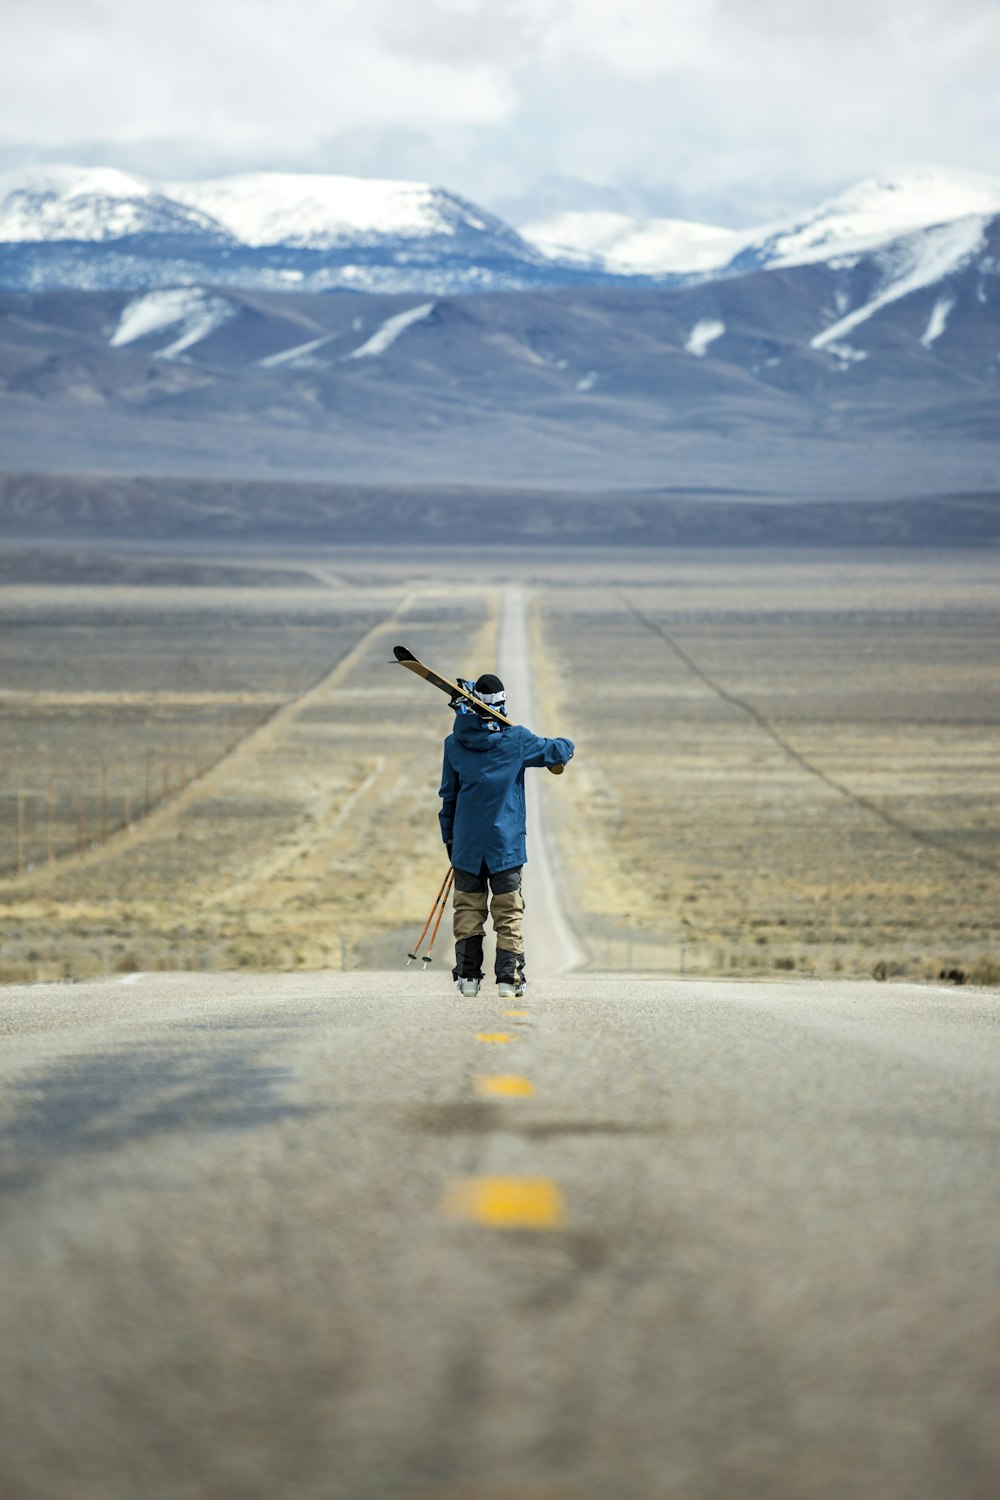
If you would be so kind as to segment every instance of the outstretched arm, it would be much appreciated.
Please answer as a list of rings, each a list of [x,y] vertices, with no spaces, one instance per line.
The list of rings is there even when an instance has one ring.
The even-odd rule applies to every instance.
[[[445,748],[443,761],[442,778],[439,794],[442,801],[439,818],[443,841],[449,850],[453,840],[455,808],[460,787],[460,781],[457,773],[451,763]]]
[[[564,738],[545,738],[526,732],[527,737],[522,750],[522,762],[525,767],[547,767],[566,765],[573,755],[575,746],[572,741]]]

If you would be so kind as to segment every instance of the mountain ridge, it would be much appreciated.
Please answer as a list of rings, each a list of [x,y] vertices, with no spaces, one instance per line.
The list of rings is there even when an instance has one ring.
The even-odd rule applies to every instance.
[[[906,234],[964,218],[1000,213],[1000,176],[935,167],[867,178],[820,202],[814,209],[780,222],[739,230],[692,221],[663,218],[638,219],[623,214],[562,212],[551,219],[520,226],[523,237],[556,258],[561,255],[613,271],[651,275],[731,274],[750,269],[798,265],[874,250]]]
[[[479,295],[272,292],[207,286],[150,291],[5,293],[0,296],[0,437],[7,471],[115,468],[135,473],[331,476],[383,483],[414,480],[638,487],[671,483],[791,496],[896,495],[1000,487],[997,404],[1000,375],[1000,216],[980,227],[979,249],[942,245],[938,262],[895,262],[895,280],[873,256],[840,266],[816,263],[664,289],[589,286]]]
[[[157,195],[124,174],[96,182],[129,233],[112,240],[0,244],[0,277],[13,266],[21,279],[0,295],[0,470],[47,473],[91,470],[244,480],[270,475],[297,482],[533,484],[575,491],[676,487],[776,500],[884,499],[1000,490],[997,401],[1000,378],[1000,215],[985,211],[899,231],[914,210],[901,200],[888,238],[872,234],[872,200],[840,201],[819,256],[832,211],[792,225],[793,247],[775,237],[768,253],[805,258],[791,265],[746,263],[737,273],[666,278],[610,277],[547,263],[539,251],[521,254],[462,200],[454,199],[455,232],[336,247],[240,245],[226,226],[192,203],[160,233],[135,234],[134,213],[164,213]],[[278,232],[308,237],[294,192]],[[274,232],[266,215],[241,228],[265,240]],[[439,198],[403,203],[415,215],[438,212]],[[954,197],[952,210],[993,201],[987,197]]]
[[[933,167],[866,179],[789,220],[744,231],[674,219],[635,220],[619,214],[562,213],[555,220],[516,228],[469,200],[426,183],[303,173],[249,173],[197,182],[156,182],[114,169],[50,166],[0,174],[0,285],[6,289],[149,288],[198,283],[281,289],[451,293],[518,290],[559,285],[675,285],[877,252],[904,238],[964,219],[1000,214],[1000,177]]]
[[[56,166],[0,175],[0,287],[45,290],[76,286],[93,289],[152,288],[206,282],[277,290],[294,287],[323,290],[346,287],[388,292],[416,289],[446,292],[497,290],[565,281],[560,268],[500,219],[462,197],[426,184],[315,174],[252,173],[194,183],[159,183],[115,170]],[[566,269],[570,282],[591,274]]]

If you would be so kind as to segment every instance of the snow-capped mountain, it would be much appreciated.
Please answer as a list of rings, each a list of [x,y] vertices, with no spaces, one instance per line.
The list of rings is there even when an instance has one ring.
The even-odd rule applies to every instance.
[[[136,525],[229,527],[235,514],[228,498],[187,514],[190,476],[300,478],[378,483],[561,485],[580,490],[613,487],[625,526],[634,512],[627,488],[689,490],[685,514],[696,516],[706,495],[729,490],[755,504],[761,497],[891,499],[997,493],[1000,365],[1000,214],[978,213],[903,232],[871,249],[798,264],[658,284],[588,285],[480,296],[340,290],[334,297],[209,282],[71,292],[0,292],[0,476],[73,472],[187,476],[164,512],[141,516]],[[102,476],[96,501],[88,490],[87,515],[115,517]],[[279,482],[268,535],[284,537],[283,490]],[[286,254],[321,259],[332,251],[278,249],[271,264],[287,268]],[[269,246],[232,252],[267,259]],[[589,526],[584,505],[571,526]],[[884,540],[898,536],[891,516]],[[354,496],[336,512],[353,512]]]
[[[820,203],[814,210],[791,220],[743,231],[666,218],[636,219],[623,214],[566,212],[521,226],[522,237],[546,254],[624,274],[639,273],[650,276],[731,274],[752,269],[825,262],[878,249],[908,233],[974,216],[1000,214],[1000,178],[982,173],[931,167],[870,178]]]
[[[389,239],[417,240],[469,232],[493,236],[520,254],[534,258],[519,236],[502,220],[454,194],[416,182],[364,179],[328,174],[249,173],[216,180],[157,184],[115,169],[56,165],[0,174],[0,242],[74,240],[103,242],[149,233],[206,232],[247,247],[286,246],[315,249]]]
[[[564,212],[517,232],[502,220],[457,195],[420,183],[319,174],[251,173],[211,181],[157,183],[120,171],[56,166],[0,174],[0,289],[32,291],[70,288],[144,293],[191,288],[297,291],[349,290],[427,296],[589,285],[676,288],[796,266],[825,265],[837,274],[835,302],[818,349],[848,348],[845,335],[879,308],[944,279],[974,256],[992,218],[1000,213],[1000,177],[934,168],[866,180],[790,221],[746,231],[667,218],[638,221],[621,214]]]
[[[1000,212],[1000,176],[930,167],[905,173],[871,178],[821,203],[814,211],[792,222],[755,231],[738,254],[727,265],[730,270],[761,266],[791,266],[820,262],[873,250],[911,231],[930,228],[974,216],[989,216]]]
[[[15,244],[68,241],[102,243],[145,235],[188,235],[228,241],[229,235],[216,220],[195,206],[178,201],[143,179],[111,168],[80,168],[56,165],[0,174],[0,243]]]
[[[311,249],[328,249],[352,243],[369,244],[388,237],[415,240],[472,233],[492,236],[523,256],[527,250],[522,240],[503,221],[461,198],[426,184],[407,181],[362,179],[333,174],[293,174],[257,172],[208,181],[171,183],[163,188],[177,202],[191,206],[219,223],[243,245],[258,247],[283,245]]]
[[[273,289],[325,290],[338,287],[387,292],[418,290],[436,292],[498,290],[578,281],[584,273],[559,267],[497,217],[458,196],[425,184],[317,174],[251,173],[212,181],[156,184],[115,170],[56,166],[0,175],[0,287],[41,290],[59,287],[152,289],[206,283]]]
[[[527,224],[520,229],[523,238],[554,259],[604,268],[625,275],[688,275],[718,270],[734,258],[750,241],[749,233],[689,221],[666,218],[638,220],[622,213],[563,211],[549,218]]]

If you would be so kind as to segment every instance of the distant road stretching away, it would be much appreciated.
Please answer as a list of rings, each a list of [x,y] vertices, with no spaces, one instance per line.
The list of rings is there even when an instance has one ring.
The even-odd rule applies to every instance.
[[[547,822],[546,807],[548,797],[559,795],[560,783],[549,784],[553,779],[544,771],[528,770],[525,781],[528,826],[528,862],[524,871],[526,958],[528,978],[554,977],[582,965],[587,957],[566,916]],[[525,591],[514,584],[504,590],[498,649],[499,674],[507,689],[512,717],[543,735],[558,735],[558,726],[539,718],[532,688]],[[573,774],[571,764],[566,774]]]
[[[143,975],[115,981],[1,990],[0,1494],[27,1500],[707,1500],[751,1496],[767,1500],[993,1500],[1000,1480],[1000,1236],[996,1233],[1000,1169],[1000,997],[992,993],[864,982],[723,983],[575,976],[535,983],[524,1003],[458,999],[442,975]]]

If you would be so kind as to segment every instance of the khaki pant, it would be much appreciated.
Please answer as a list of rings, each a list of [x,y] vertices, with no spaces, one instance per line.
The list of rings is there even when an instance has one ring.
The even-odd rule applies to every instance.
[[[496,977],[498,982],[522,983],[524,978],[523,900],[520,867],[496,873],[489,872],[484,865],[478,874],[456,869],[453,910],[453,921],[456,950],[455,978],[482,978],[483,941],[487,912],[491,915],[496,936]]]

